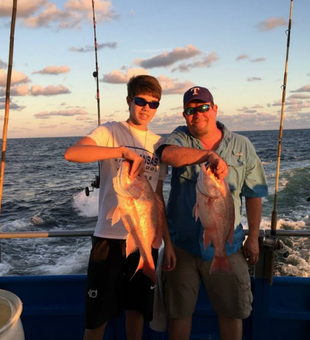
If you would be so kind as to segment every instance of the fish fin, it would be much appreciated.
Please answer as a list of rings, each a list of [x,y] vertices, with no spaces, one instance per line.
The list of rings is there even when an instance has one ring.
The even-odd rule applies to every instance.
[[[141,269],[145,276],[146,275],[148,277],[156,284],[156,275],[155,266],[153,260],[150,264],[148,261],[144,261],[142,257],[140,257],[140,260],[137,268],[135,272],[132,276],[131,279],[132,279],[137,272]]]
[[[114,206],[116,207],[111,208],[107,215],[106,219],[112,219],[111,225],[113,226],[115,224],[120,220],[121,216],[121,208],[118,206]]]
[[[215,271],[218,270],[222,270],[227,273],[230,274],[231,274],[231,268],[228,259],[229,258],[225,255],[221,257],[215,255],[211,265],[209,273],[211,274]]]
[[[205,229],[203,233],[204,246],[205,250],[208,246],[210,246],[212,240],[209,236],[208,234],[209,234]]]
[[[162,236],[162,224],[159,224],[157,228],[157,233],[153,241],[152,246],[153,248],[157,249],[161,246],[163,237]]]
[[[158,223],[157,228],[156,235],[153,241],[152,246],[153,248],[157,249],[161,246],[163,237],[162,236],[163,233],[162,232],[163,216],[165,209],[164,203],[163,202],[159,196],[155,193],[156,200],[156,204],[158,208]]]
[[[135,241],[133,237],[130,233],[128,233],[126,241],[126,257],[130,256],[129,255],[137,250],[137,246]]]
[[[197,221],[199,217],[199,205],[200,204],[196,203],[193,208],[192,215],[193,216],[195,217],[195,221]]]

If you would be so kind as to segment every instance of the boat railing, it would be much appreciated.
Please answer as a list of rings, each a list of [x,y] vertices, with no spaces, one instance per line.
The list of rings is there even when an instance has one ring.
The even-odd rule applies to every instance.
[[[259,239],[260,253],[259,260],[253,269],[253,275],[255,278],[270,279],[273,267],[273,257],[275,252],[283,249],[283,244],[280,237],[310,237],[310,230],[277,230],[277,236],[272,235],[272,229],[260,229],[259,234]],[[57,238],[66,237],[91,237],[93,234],[93,230],[72,230],[70,231],[61,230],[57,231],[43,231],[39,232],[35,231],[13,232],[0,232],[0,239],[42,238],[59,237]],[[249,230],[244,228],[245,235],[249,235]]]
[[[43,231],[39,232],[35,231],[15,232],[0,232],[0,239],[26,238],[37,238],[58,237],[83,237],[92,236],[94,231],[92,230],[73,230],[69,231],[65,230],[60,230],[58,231]],[[306,237],[310,237],[310,230],[277,230],[277,236],[287,236]],[[271,229],[260,229],[259,238],[265,238],[271,236]],[[244,228],[245,235],[249,235],[249,230]]]

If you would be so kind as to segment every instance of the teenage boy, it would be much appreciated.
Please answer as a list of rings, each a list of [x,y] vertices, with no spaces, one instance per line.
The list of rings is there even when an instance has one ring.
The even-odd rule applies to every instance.
[[[148,178],[154,190],[163,200],[162,187],[166,172],[166,165],[162,164],[156,155],[154,146],[161,137],[148,130],[148,124],[153,118],[156,113],[161,97],[162,89],[156,78],[146,75],[131,77],[127,85],[128,94],[126,98],[129,110],[129,118],[122,122],[108,122],[99,126],[72,146],[67,149],[64,158],[69,161],[83,163],[100,161],[100,177],[99,208],[98,219],[94,234],[87,275],[87,284],[85,310],[85,327],[84,340],[102,340],[108,320],[119,315],[126,309],[126,327],[127,339],[142,339],[144,319],[150,321],[152,317],[154,290],[154,283],[139,270],[137,274],[133,276],[139,261],[139,252],[132,253],[125,259],[125,252],[127,232],[121,221],[111,227],[111,220],[107,220],[107,215],[111,208],[117,205],[117,199],[112,180],[124,159],[132,162],[130,176],[135,177],[143,174]],[[163,237],[165,244],[165,264],[164,269],[168,271],[175,267],[176,259],[168,231],[166,219],[163,223]],[[156,265],[157,250],[153,250],[153,257]]]

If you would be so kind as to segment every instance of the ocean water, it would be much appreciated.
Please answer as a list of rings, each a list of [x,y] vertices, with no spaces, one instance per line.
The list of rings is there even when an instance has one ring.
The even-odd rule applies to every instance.
[[[87,197],[83,188],[90,186],[98,172],[98,163],[87,164],[69,163],[62,158],[66,148],[74,143],[79,137],[58,138],[9,139],[7,145],[6,162],[1,214],[0,219],[2,232],[78,230],[93,230],[96,222],[98,189],[93,192]],[[2,259],[0,266],[0,275],[37,275],[60,274],[79,274],[86,273],[88,258],[91,245],[90,237],[67,237],[69,238],[7,239],[1,241]],[[310,229],[310,202],[306,201],[310,194],[310,129],[303,130],[284,130],[283,136],[277,211],[278,211],[278,228],[294,230]],[[273,207],[278,141],[278,131],[253,131],[251,132],[239,132],[251,140],[264,165],[269,185],[269,196],[263,199],[263,215],[261,229],[270,228],[270,220]],[[275,274],[308,277],[310,276],[310,239],[306,237],[283,237],[284,248],[276,257]],[[170,172],[164,182],[164,194],[166,199],[169,192]],[[242,223],[247,227],[245,216]],[[288,251],[288,258],[282,255]]]

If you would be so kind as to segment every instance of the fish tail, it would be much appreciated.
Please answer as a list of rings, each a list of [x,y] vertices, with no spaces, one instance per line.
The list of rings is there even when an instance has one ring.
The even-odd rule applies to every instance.
[[[154,283],[155,285],[156,281],[156,275],[155,268],[153,260],[151,262],[147,261],[144,261],[142,257],[140,257],[140,260],[137,268],[135,272],[132,276],[131,279],[132,279],[137,272],[141,269],[144,274],[145,275],[151,279]]]
[[[214,271],[218,270],[222,270],[229,274],[231,274],[231,268],[229,263],[228,258],[225,254],[224,256],[214,256],[214,258],[211,265],[209,274],[210,273],[211,275]]]

